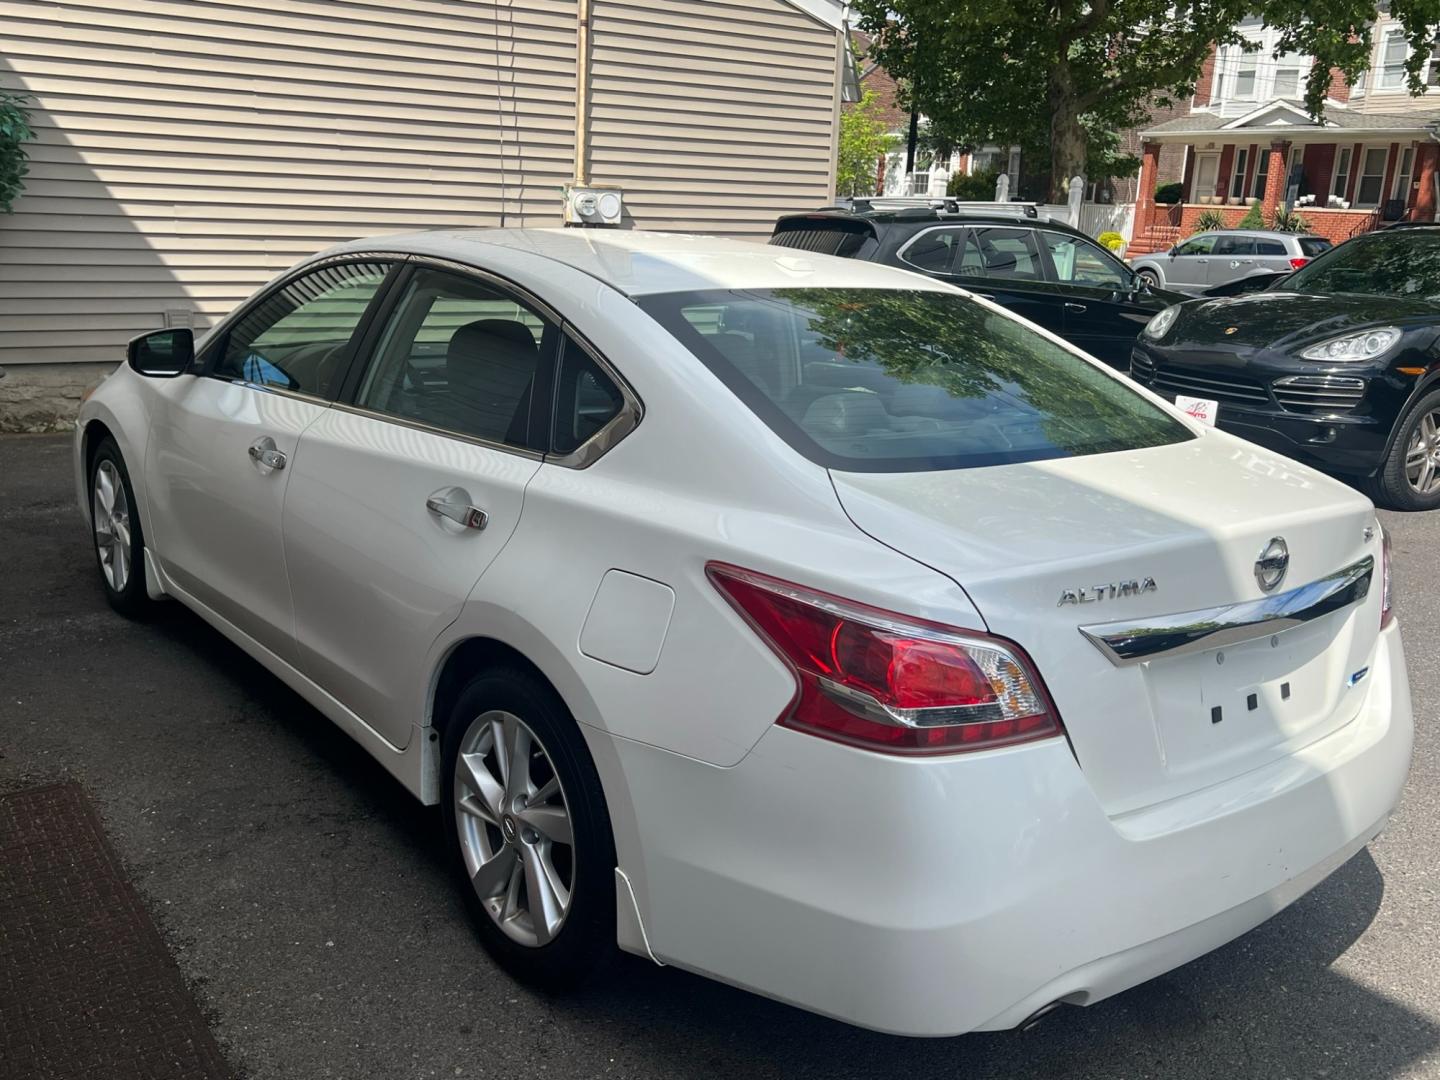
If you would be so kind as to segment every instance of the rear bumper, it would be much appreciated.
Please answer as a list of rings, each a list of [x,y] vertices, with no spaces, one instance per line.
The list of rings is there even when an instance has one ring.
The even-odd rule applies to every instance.
[[[1292,902],[1360,849],[1384,825],[1404,785],[1413,740],[1409,692],[1398,631],[1393,627],[1381,634],[1365,706],[1349,724],[1293,755],[1199,792],[1114,818],[1105,816],[1063,739],[944,760],[902,760],[870,754],[781,728],[771,729],[745,760],[730,769],[714,768],[633,742],[615,741],[615,759],[635,812],[639,863],[629,867],[650,947],[659,959],[861,1026],[907,1035],[935,1036],[1012,1027],[1056,999],[1085,1005],[1135,985],[1229,941]]]

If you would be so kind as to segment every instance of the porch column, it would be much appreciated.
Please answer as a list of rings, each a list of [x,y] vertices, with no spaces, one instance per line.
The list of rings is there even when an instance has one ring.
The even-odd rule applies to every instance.
[[[1276,139],[1271,142],[1269,150],[1268,172],[1261,206],[1262,214],[1267,220],[1272,216],[1282,200],[1286,189],[1289,153],[1291,145],[1289,141]]]
[[[1142,146],[1141,168],[1136,195],[1136,207],[1132,227],[1132,240],[1143,232],[1146,226],[1150,224],[1155,207],[1154,194],[1158,172],[1160,149],[1160,143],[1152,141],[1143,141]]]
[[[1434,143],[1422,143],[1417,152],[1418,156],[1417,171],[1419,185],[1415,202],[1415,220],[1434,221],[1436,216],[1435,178],[1437,166],[1437,153],[1440,153],[1440,146]]]

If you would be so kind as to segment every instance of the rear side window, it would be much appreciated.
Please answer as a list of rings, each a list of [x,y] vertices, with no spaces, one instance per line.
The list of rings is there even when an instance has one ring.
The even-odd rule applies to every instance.
[[[641,297],[639,304],[683,343],[747,405],[795,449],[820,465],[843,470],[893,472],[965,468],[1094,454],[1178,442],[1192,437],[1181,423],[1115,378],[1012,318],[991,311],[967,296],[921,290],[799,288],[791,289],[678,293]]]
[[[534,385],[542,357],[553,357],[560,330],[513,297],[485,283],[442,271],[422,267],[414,273],[382,336],[376,355],[360,386],[356,403],[365,408],[464,436],[518,447],[531,446],[530,419]]]
[[[901,261],[928,273],[950,274],[957,253],[963,243],[965,229],[951,227],[930,228],[914,236],[898,253]]]
[[[1284,256],[1286,252],[1284,244],[1278,241],[1261,239],[1256,241],[1256,254],[1267,256]]]
[[[1218,239],[1213,250],[1215,255],[1238,255],[1255,253],[1255,241],[1250,238],[1231,236],[1223,236]]]
[[[1298,241],[1302,255],[1313,258],[1333,248],[1332,242],[1324,238],[1312,237],[1301,237]]]
[[[556,387],[553,449],[560,454],[572,453],[618,416],[624,405],[622,393],[613,381],[592,358],[588,352],[567,335],[564,340]]]
[[[970,244],[965,247],[958,272],[966,276],[1004,280],[1023,280],[1038,281],[1044,279],[1036,237],[1033,230],[1010,228],[985,228],[973,230]]]

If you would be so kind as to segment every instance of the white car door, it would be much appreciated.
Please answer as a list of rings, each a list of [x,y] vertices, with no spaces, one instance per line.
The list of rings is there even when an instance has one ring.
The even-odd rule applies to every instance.
[[[417,262],[395,284],[388,314],[377,322],[340,400],[302,434],[285,506],[284,533],[301,669],[394,746],[405,746],[413,723],[422,721],[425,660],[438,635],[456,618],[475,584],[511,536],[519,520],[526,485],[539,469],[560,329],[558,320],[498,282]]]
[[[281,536],[282,507],[300,433],[326,411],[346,369],[366,311],[375,300],[392,263],[351,259],[308,270],[262,295],[230,321],[202,352],[202,376],[178,379],[162,388],[154,412],[145,468],[153,531],[152,546],[164,573],[175,586],[287,661],[294,661],[293,618]]]

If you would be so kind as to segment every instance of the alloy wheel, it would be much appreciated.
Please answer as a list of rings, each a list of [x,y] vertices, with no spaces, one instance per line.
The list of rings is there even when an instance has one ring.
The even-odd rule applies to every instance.
[[[1408,482],[1413,491],[1422,496],[1428,496],[1440,491],[1440,408],[1423,414],[1414,430],[1407,451],[1405,462],[1405,473]]]
[[[131,548],[130,513],[125,488],[117,468],[111,460],[103,459],[95,470],[92,498],[92,509],[95,541],[102,571],[109,586],[116,593],[123,592],[129,580],[131,572]]]
[[[460,845],[470,882],[488,915],[509,938],[527,947],[548,945],[560,931],[569,912],[575,881],[574,841],[568,802],[550,756],[536,734],[516,715],[496,709],[473,720],[462,741],[455,765],[454,808]]]

